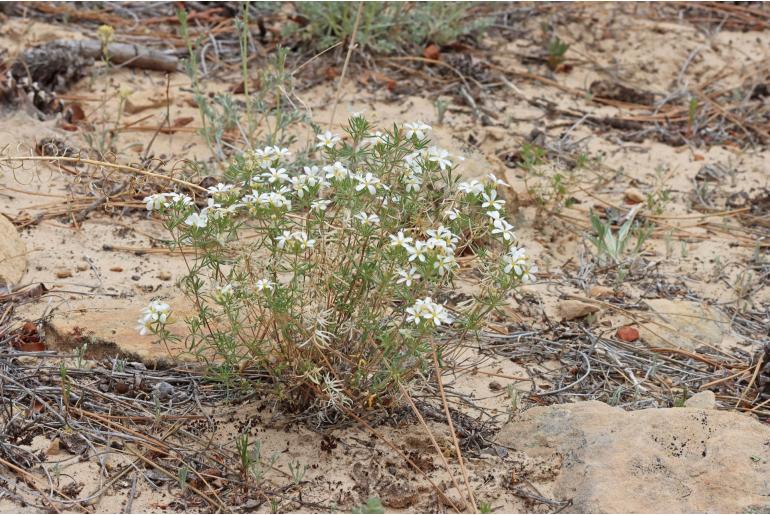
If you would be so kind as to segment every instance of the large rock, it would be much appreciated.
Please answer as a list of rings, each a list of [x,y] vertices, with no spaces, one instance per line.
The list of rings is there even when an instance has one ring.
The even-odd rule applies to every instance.
[[[0,214],[0,286],[10,286],[18,284],[22,279],[27,267],[26,246],[23,240],[19,236],[15,226],[4,216]]]
[[[767,513],[770,508],[770,427],[740,413],[688,408],[652,409],[629,412],[594,401],[529,409],[505,426],[497,441],[525,454],[533,460],[557,457],[561,464],[549,492],[556,498],[574,502],[568,511],[581,513],[602,512],[668,512],[672,513],[715,512],[745,513],[750,511]]]
[[[725,337],[730,334],[730,319],[723,313],[717,309],[704,304],[689,301],[660,299],[649,299],[644,301],[651,309],[652,321],[641,326],[641,336],[648,344],[658,347],[679,347],[691,351],[703,346],[723,348],[731,340]]]

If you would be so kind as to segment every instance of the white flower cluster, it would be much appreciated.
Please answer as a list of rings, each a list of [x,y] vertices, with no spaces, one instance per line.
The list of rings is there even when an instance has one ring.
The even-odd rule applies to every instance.
[[[430,296],[425,298],[417,300],[414,305],[406,309],[408,322],[412,322],[419,325],[424,322],[437,326],[444,324],[452,324],[452,318],[444,306],[434,302]]]
[[[537,265],[533,263],[527,255],[525,249],[514,246],[512,246],[507,254],[503,258],[503,267],[505,273],[514,275],[520,279],[523,283],[527,284],[535,282],[536,278],[534,274],[538,271]]]
[[[160,301],[152,301],[149,305],[142,310],[142,316],[138,321],[137,329],[140,335],[144,336],[153,332],[158,328],[163,326],[170,321],[171,307],[167,304]]]
[[[425,232],[430,237],[426,240],[415,240],[405,235],[403,230],[389,236],[391,246],[404,248],[408,256],[408,262],[427,263],[432,263],[435,270],[442,276],[451,271],[457,266],[455,255],[456,245],[459,239],[453,232],[442,225],[437,229],[430,229]],[[403,272],[412,278],[409,284],[420,276],[403,270],[398,273],[404,278]]]
[[[315,239],[309,239],[308,234],[304,231],[298,231],[294,232],[288,231],[283,231],[281,235],[276,238],[278,248],[283,249],[289,244],[295,241],[299,249],[304,250],[312,249],[315,245]]]
[[[289,157],[292,153],[287,148],[283,148],[276,146],[267,146],[261,149],[255,149],[244,153],[243,157],[246,167],[251,170],[266,169],[276,164],[276,163]]]

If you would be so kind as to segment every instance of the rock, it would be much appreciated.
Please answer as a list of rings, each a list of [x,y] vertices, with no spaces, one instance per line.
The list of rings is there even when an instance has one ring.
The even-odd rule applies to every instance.
[[[55,276],[59,279],[63,279],[72,277],[73,275],[72,271],[67,269],[63,269],[55,271]]]
[[[617,338],[623,341],[630,342],[635,341],[639,339],[640,335],[639,331],[635,328],[630,326],[623,326],[618,329],[616,334]]]
[[[595,285],[590,288],[589,292],[589,296],[593,298],[606,298],[614,296],[614,289],[604,286],[599,285]]]
[[[650,345],[654,347],[677,347],[692,351],[703,345],[720,347],[724,339],[726,344],[731,340],[724,337],[730,335],[730,319],[717,309],[704,304],[688,301],[661,299],[648,299],[644,302],[650,307],[653,313],[653,323],[644,324],[640,329],[642,338]]]
[[[637,512],[676,513],[715,512],[746,513],[751,507],[768,505],[770,466],[770,428],[748,416],[733,412],[687,408],[651,409],[629,412],[593,401],[571,404],[531,408],[503,427],[496,442],[533,458],[561,455],[563,461],[551,484],[543,485],[543,491],[560,500],[572,500],[570,511],[578,513],[632,513]]]
[[[625,190],[624,195],[625,200],[630,203],[634,204],[638,204],[643,202],[646,200],[646,196],[638,189],[632,187]]]
[[[46,322],[45,327],[46,346],[50,349],[69,351],[82,345],[83,341],[88,341],[86,359],[94,359],[113,358],[117,355],[129,360],[142,362],[156,366],[165,366],[175,362],[193,361],[197,358],[190,353],[185,352],[184,340],[188,330],[183,320],[196,312],[194,305],[182,295],[164,300],[172,306],[176,321],[166,326],[171,333],[180,338],[179,342],[168,342],[168,346],[159,343],[157,338],[151,335],[141,336],[136,329],[137,320],[146,304],[144,300],[133,298],[117,299],[107,308],[72,309],[54,311]]]
[[[558,304],[557,308],[559,313],[563,320],[571,320],[583,317],[596,312],[600,309],[598,306],[575,300],[564,300]]]
[[[164,281],[168,281],[171,280],[172,276],[171,273],[163,271],[158,274],[158,278]]]
[[[684,406],[689,408],[708,409],[716,409],[716,400],[714,392],[709,390],[705,390],[695,394],[685,401]]]
[[[5,217],[0,214],[0,249],[0,286],[13,286],[19,283],[22,279],[26,271],[27,265],[27,255],[26,246],[24,242],[20,237],[14,225]]]

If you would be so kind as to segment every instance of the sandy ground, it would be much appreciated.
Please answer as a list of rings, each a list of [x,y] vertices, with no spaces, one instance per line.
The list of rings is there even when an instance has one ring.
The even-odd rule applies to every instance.
[[[558,87],[519,78],[484,100],[484,109],[496,115],[489,126],[481,125],[466,105],[451,105],[439,126],[433,101],[416,94],[393,95],[388,89],[351,81],[344,90],[335,124],[352,111],[363,111],[381,125],[417,119],[433,124],[435,143],[466,155],[461,172],[469,178],[494,172],[506,177],[520,197],[516,228],[541,270],[541,279],[510,302],[508,322],[541,329],[564,319],[563,304],[569,296],[581,299],[599,308],[590,322],[597,333],[612,336],[621,325],[636,325],[649,345],[691,350],[703,347],[735,359],[757,350],[756,340],[732,328],[731,309],[766,311],[770,294],[765,273],[766,250],[754,240],[758,231],[721,212],[729,211],[728,198],[769,188],[770,150],[723,145],[673,146],[648,137],[638,142],[624,141],[612,130],[562,116],[542,106],[587,112],[594,116],[626,116],[630,111],[621,106],[599,105],[563,89],[585,91],[594,81],[612,77],[626,85],[664,96],[679,84],[717,79],[724,88],[737,88],[748,69],[766,70],[770,57],[770,32],[720,30],[709,34],[687,22],[634,15],[632,6],[585,6],[593,23],[569,22],[556,26],[560,37],[571,44],[568,55],[576,61],[570,71],[550,75]],[[152,299],[163,298],[184,309],[175,281],[185,272],[184,260],[157,247],[163,229],[140,209],[115,206],[109,216],[100,210],[73,224],[77,210],[30,224],[23,222],[84,194],[84,187],[70,174],[42,165],[0,175],[0,212],[18,224],[28,249],[28,268],[23,284],[44,283],[51,293],[15,308],[13,323],[46,318],[49,332],[65,345],[73,331],[93,338],[87,358],[97,359],[119,352],[149,364],[187,358],[135,333],[137,313]],[[321,433],[296,424],[285,426],[267,402],[226,408],[213,413],[219,425],[207,438],[232,444],[244,423],[262,444],[263,456],[276,455],[274,469],[265,473],[270,482],[286,484],[289,463],[298,462],[309,467],[302,485],[286,491],[288,498],[301,490],[302,501],[347,510],[377,495],[393,511],[446,511],[425,479],[415,474],[381,441],[357,427]],[[87,138],[116,122],[119,91],[130,91],[130,103],[158,105],[124,117],[116,144],[125,161],[134,161],[147,151],[148,138],[169,112],[171,120],[193,117],[190,128],[198,126],[197,110],[190,105],[189,80],[179,73],[166,78],[157,72],[98,69],[66,93],[82,105],[93,130],[65,131],[57,119],[39,121],[26,112],[5,113],[0,120],[0,147],[27,154],[33,142],[51,136],[78,147],[88,147]],[[668,190],[668,200],[640,211],[660,223],[643,247],[636,279],[615,283],[610,274],[588,273],[586,267],[593,249],[583,235],[589,228],[589,208],[628,208],[629,187],[645,195]],[[513,454],[491,452],[466,458],[477,498],[490,502],[495,511],[548,511],[550,506],[517,496],[509,487],[512,471],[531,478],[543,496],[550,497],[548,463],[529,462]],[[525,393],[534,387],[531,381],[511,379],[527,375],[526,366],[469,348],[463,356],[484,371],[446,377],[450,387],[503,421],[512,408],[506,385]],[[90,507],[99,512],[122,512],[131,496],[133,512],[206,508],[174,503],[182,495],[176,482],[130,474],[109,487]],[[52,439],[41,436],[26,444],[30,450],[47,453],[46,468],[57,471],[56,486],[83,483],[75,496],[84,497],[104,486],[104,475],[97,460],[82,461],[67,450],[52,450]],[[558,157],[529,171],[505,163],[537,129],[549,143],[568,145],[589,157],[589,165],[572,170]],[[420,425],[384,425],[388,438],[426,464],[430,479],[451,492],[450,480]],[[0,27],[0,45],[13,51],[39,41],[82,35],[68,27],[37,22],[27,27],[12,19]],[[207,159],[208,147],[192,130],[158,135],[150,151],[161,159]],[[532,38],[508,39],[499,36],[485,40],[502,70],[525,70],[521,55],[533,53]],[[0,473],[0,511],[35,510],[20,503],[35,496],[13,474]],[[335,89],[328,82],[298,94],[317,120],[328,120]],[[723,167],[724,179],[706,186],[714,211],[709,216],[694,203],[697,174],[707,165]],[[538,196],[546,196],[554,173],[566,175],[571,206],[557,209],[538,207]],[[108,451],[103,464],[112,471],[133,461],[128,454]],[[441,447],[451,448],[446,425],[430,423]],[[622,310],[607,305],[607,292],[624,300]],[[286,502],[281,510],[321,509]],[[551,73],[537,64],[530,70],[541,75]],[[262,502],[251,509],[270,511],[270,504]],[[211,90],[223,90],[228,84],[210,83]],[[559,363],[531,364],[548,369]],[[459,503],[460,493],[448,495]]]

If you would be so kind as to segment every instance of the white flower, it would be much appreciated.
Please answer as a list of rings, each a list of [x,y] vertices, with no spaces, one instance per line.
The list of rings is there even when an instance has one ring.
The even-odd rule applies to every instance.
[[[525,249],[513,246],[509,251],[509,253],[503,256],[504,270],[505,273],[514,273],[518,276],[521,276],[526,267],[527,259]]]
[[[380,131],[376,131],[371,135],[367,138],[366,138],[361,142],[361,146],[364,147],[378,144],[379,143],[387,143],[387,139],[385,135]]]
[[[268,183],[272,184],[276,182],[285,182],[289,181],[289,177],[284,168],[275,169],[271,167],[268,172],[263,173],[262,176],[266,179]]]
[[[416,267],[411,267],[408,271],[403,269],[399,269],[398,273],[400,277],[397,281],[397,284],[404,284],[409,288],[412,284],[412,283],[420,279],[422,277],[417,272]]]
[[[402,246],[406,249],[409,249],[409,244],[414,240],[410,237],[406,237],[402,229],[397,234],[393,235],[394,234],[388,235],[391,240],[390,245],[393,246]]]
[[[513,231],[513,226],[503,219],[499,218],[494,220],[492,234],[500,234],[502,238],[506,241],[512,241],[516,239],[515,233]]]
[[[206,213],[192,213],[185,219],[184,223],[189,226],[201,228],[206,228],[208,221],[208,217]]]
[[[421,140],[426,138],[425,132],[429,131],[433,128],[431,126],[426,124],[421,121],[416,121],[418,122],[410,123],[408,122],[404,124],[404,128],[406,132],[406,137],[411,138],[414,136]]]
[[[224,193],[229,191],[235,188],[235,186],[231,184],[218,183],[216,186],[212,186],[206,189],[213,195],[220,193]]]
[[[443,275],[448,272],[455,268],[457,264],[455,257],[452,255],[438,255],[434,264],[434,268],[438,271],[439,275]]]
[[[255,286],[257,290],[257,291],[262,292],[265,290],[271,290],[271,292],[274,288],[274,284],[268,279],[260,279],[256,281]]]
[[[482,204],[482,208],[489,208],[495,210],[501,210],[506,202],[501,199],[497,199],[497,190],[491,190],[489,194],[482,192],[482,198],[485,200]]]
[[[308,239],[308,235],[303,231],[299,231],[292,234],[292,238],[299,243],[300,250],[305,250],[313,248],[315,244],[315,240],[311,239]]]
[[[458,191],[468,194],[479,194],[483,192],[484,188],[482,184],[476,179],[466,182],[464,181],[457,184]]]
[[[323,171],[326,172],[326,178],[331,179],[338,180],[342,180],[347,178],[350,174],[349,170],[340,162],[336,161],[333,165],[327,165],[323,167]]]
[[[137,326],[136,328],[140,336],[144,336],[152,332],[152,328],[153,320],[146,318],[140,318],[137,322]]]
[[[323,175],[321,171],[318,166],[310,166],[312,167],[305,166],[303,169],[305,174],[305,178],[309,186],[314,186],[321,183]]]
[[[367,224],[374,225],[378,225],[380,222],[380,218],[375,214],[368,215],[364,211],[354,216],[354,218],[358,219],[362,224],[367,225]]]
[[[367,189],[371,195],[376,195],[376,185],[380,183],[380,179],[376,177],[371,173],[367,172],[365,176],[357,175],[356,174],[355,179],[360,183],[355,187],[356,191],[361,191]]]
[[[180,207],[184,207],[193,205],[193,200],[188,196],[183,194],[175,193],[176,192],[168,194],[168,196],[171,199],[169,203],[166,204],[167,207],[170,204],[174,204]]]
[[[281,235],[276,238],[277,240],[277,247],[281,249],[285,248],[286,244],[293,239],[293,234],[289,231],[284,230]]]
[[[485,214],[493,220],[493,221],[496,220],[500,219],[501,214],[497,211],[487,211]]]
[[[138,321],[137,329],[142,336],[153,332],[153,326],[157,324],[162,326],[168,322],[171,314],[171,309],[169,305],[163,302],[157,300],[152,302],[146,307],[142,309],[142,317]]]
[[[320,134],[316,137],[319,141],[315,147],[320,148],[326,147],[327,148],[332,148],[341,140],[339,136],[335,135],[327,130],[324,134]]]
[[[218,286],[215,294],[215,298],[218,302],[223,303],[230,299],[233,293],[233,287],[231,284],[227,284],[223,286]]]
[[[494,186],[500,185],[503,186],[509,187],[509,184],[506,183],[498,178],[493,173],[489,173],[486,178],[489,183]]]
[[[311,211],[325,211],[331,203],[331,202],[332,201],[323,199],[321,200],[317,200],[312,202],[311,205]]]
[[[414,246],[406,245],[405,247],[409,255],[408,257],[408,261],[412,261],[417,260],[421,262],[425,262],[426,258],[425,253],[426,255],[427,246],[425,242],[419,240],[415,242]]]
[[[444,214],[449,220],[453,221],[457,219],[460,215],[460,214],[457,210],[452,208],[445,211]]]
[[[520,278],[523,283],[527,284],[535,282],[536,278],[534,274],[538,272],[538,267],[534,264],[529,264],[524,270]]]
[[[272,153],[276,155],[277,157],[281,158],[285,158],[291,155],[291,153],[288,148],[282,148],[277,146],[273,146],[272,149]]]
[[[418,192],[423,181],[418,177],[412,174],[410,174],[405,178],[404,183],[406,186],[406,191],[409,192],[411,191]]]
[[[439,327],[442,323],[449,325],[452,321],[451,317],[443,306],[432,301],[431,296],[424,299],[418,299],[413,306],[406,309],[407,315],[407,321],[418,324],[423,320]]]
[[[452,163],[449,157],[449,153],[447,150],[436,147],[430,147],[428,150],[428,159],[429,161],[437,163],[440,169],[443,171],[448,167],[452,167]]]
[[[162,193],[158,193],[145,197],[142,201],[146,203],[146,208],[148,211],[157,210],[161,208],[166,206],[165,200],[167,195]]]
[[[299,198],[303,198],[306,191],[308,191],[308,184],[307,186],[308,178],[304,175],[300,175],[302,176],[291,177],[290,181],[292,188]]]

